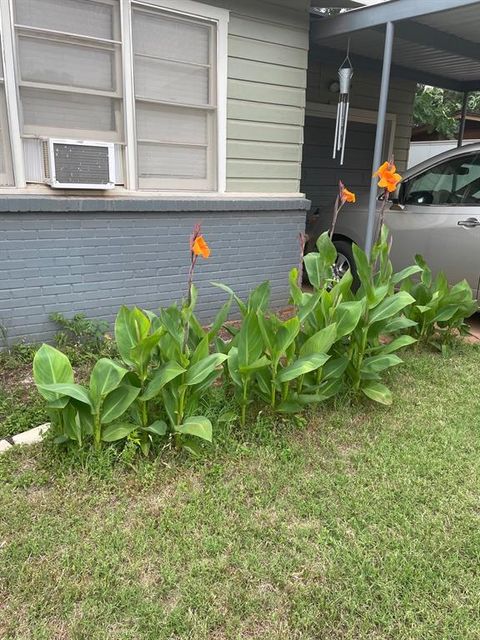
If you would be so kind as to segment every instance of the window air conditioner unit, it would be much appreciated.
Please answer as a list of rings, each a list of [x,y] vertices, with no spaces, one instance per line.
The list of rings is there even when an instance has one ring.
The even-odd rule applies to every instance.
[[[48,138],[49,185],[54,188],[65,189],[112,189],[115,185],[115,172],[114,143],[109,143]]]

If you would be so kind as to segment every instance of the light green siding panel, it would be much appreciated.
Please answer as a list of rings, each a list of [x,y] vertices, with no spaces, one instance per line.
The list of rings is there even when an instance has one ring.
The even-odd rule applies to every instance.
[[[269,85],[243,80],[229,79],[228,84],[228,97],[233,98],[247,100],[253,102],[301,107],[305,107],[305,90],[298,88]]]
[[[253,179],[229,179],[227,182],[227,191],[232,192],[243,192],[266,193],[299,193],[300,183],[298,180],[279,180],[269,179],[265,180]]]
[[[302,88],[306,88],[306,73],[304,70],[296,69],[278,65],[269,64],[229,57],[228,66],[228,76],[231,78],[247,80],[268,84],[297,87]]]
[[[206,3],[229,9],[232,15],[245,17],[250,20],[253,19],[265,21],[269,23],[276,23],[285,26],[296,27],[302,29],[308,29],[308,22],[309,20],[307,0],[302,0],[296,3],[294,7],[288,5],[277,1],[263,0],[206,0]]]
[[[301,162],[302,154],[302,146],[299,144],[292,144],[274,143],[234,140],[230,140],[227,145],[227,157],[230,159],[245,159],[268,160],[277,160],[281,158],[286,161]]]
[[[271,22],[261,20],[249,19],[248,17],[232,14],[229,23],[229,34],[253,39],[265,42],[275,43],[307,50],[309,45],[308,38],[308,25],[306,24],[304,28],[292,28]]]
[[[306,70],[308,63],[309,0],[210,0],[213,4],[230,9],[228,49],[227,124],[227,191],[270,193],[298,192],[301,166],[306,79]]]
[[[227,121],[227,139],[273,142],[281,142],[302,144],[303,140],[303,128],[298,126],[279,125],[268,123],[262,123],[234,120]]]
[[[255,160],[227,160],[227,171],[228,175],[231,179],[240,178],[263,179],[263,178],[282,179],[300,179],[299,167],[298,163],[292,162],[279,162]]]
[[[281,65],[298,68],[304,70],[307,66],[307,50],[276,44],[262,42],[249,38],[234,36],[230,36],[228,46],[230,56],[245,59],[271,63]]]
[[[304,110],[301,108],[252,102],[231,99],[228,103],[228,108],[227,113],[229,118],[233,119],[260,122],[269,122],[273,123],[297,125],[302,126],[304,121]]]

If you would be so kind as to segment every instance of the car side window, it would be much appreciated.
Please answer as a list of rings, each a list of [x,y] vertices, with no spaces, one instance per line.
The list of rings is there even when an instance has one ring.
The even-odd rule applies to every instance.
[[[426,171],[406,181],[403,188],[403,203],[420,206],[439,205],[446,206],[471,205],[480,204],[480,154],[470,154],[451,159],[430,168]]]

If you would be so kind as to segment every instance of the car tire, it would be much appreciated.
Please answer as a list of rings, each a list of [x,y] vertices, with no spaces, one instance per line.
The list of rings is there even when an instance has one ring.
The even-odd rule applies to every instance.
[[[348,269],[350,269],[353,279],[352,290],[355,291],[359,288],[360,284],[353,254],[352,248],[352,244],[350,241],[343,239],[335,239],[333,243],[337,251],[337,260],[335,265],[339,279],[343,276]]]
[[[337,261],[335,265],[338,269],[339,265],[341,268],[339,275],[339,279],[343,276],[347,269],[350,269],[353,277],[352,289],[354,293],[359,288],[360,284],[355,264],[352,248],[352,244],[350,241],[343,239],[335,239],[333,242],[337,252]],[[310,285],[308,275],[305,268],[302,275],[302,281],[304,285]]]

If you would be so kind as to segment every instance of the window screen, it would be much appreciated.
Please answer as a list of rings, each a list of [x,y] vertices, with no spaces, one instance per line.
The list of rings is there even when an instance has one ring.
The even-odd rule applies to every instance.
[[[17,73],[22,114],[22,131],[23,135],[71,137],[119,142],[123,140],[122,105],[122,92],[119,0],[16,0],[14,4],[18,68]]]
[[[140,188],[210,190],[215,188],[215,142],[216,92],[214,84],[215,72],[215,25],[207,21],[184,18],[158,10],[134,9],[132,18],[133,28],[134,72],[136,110],[138,183]]]
[[[2,62],[2,57],[0,54],[0,186],[8,186],[13,184],[13,177],[11,165],[11,159],[10,140],[8,132],[8,123],[5,98],[4,73]],[[0,51],[1,49],[1,40],[0,42]]]

